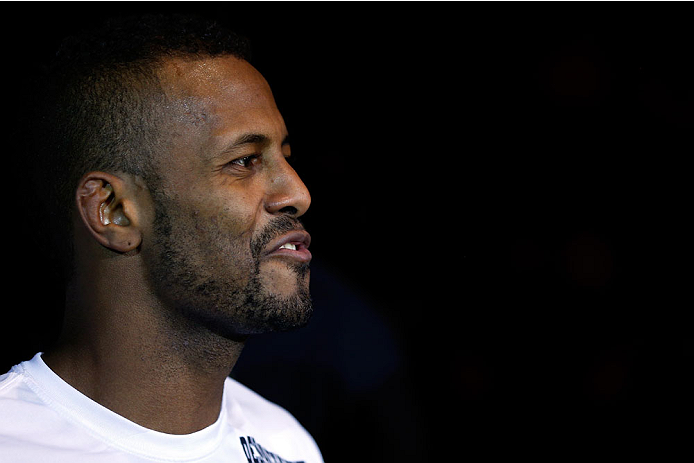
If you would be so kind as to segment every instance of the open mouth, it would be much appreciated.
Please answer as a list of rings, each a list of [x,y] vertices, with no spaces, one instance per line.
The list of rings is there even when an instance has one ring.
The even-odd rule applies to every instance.
[[[303,262],[309,262],[312,256],[308,248],[310,244],[311,238],[307,232],[303,231],[294,231],[281,236],[273,241],[265,248],[269,251],[264,255],[267,257],[288,257]]]

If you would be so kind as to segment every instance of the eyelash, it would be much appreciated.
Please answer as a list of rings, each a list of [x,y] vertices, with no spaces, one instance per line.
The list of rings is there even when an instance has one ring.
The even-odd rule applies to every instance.
[[[251,170],[253,167],[254,161],[260,161],[262,154],[251,154],[253,155],[244,156],[230,161],[227,165],[235,169]],[[285,156],[285,160],[291,165],[295,164],[294,163],[294,158],[290,156]]]
[[[256,154],[253,154],[236,159],[230,162],[229,164],[235,167],[239,167],[247,169],[251,167],[250,164],[252,162],[256,159],[259,159],[260,155]]]

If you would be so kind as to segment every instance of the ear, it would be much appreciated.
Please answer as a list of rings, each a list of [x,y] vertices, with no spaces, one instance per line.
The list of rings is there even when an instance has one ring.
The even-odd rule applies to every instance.
[[[103,246],[118,253],[126,253],[136,250],[142,242],[142,233],[138,226],[135,187],[130,179],[126,176],[119,176],[103,172],[90,172],[81,179],[76,192],[76,199],[77,207],[83,223],[92,236]]]

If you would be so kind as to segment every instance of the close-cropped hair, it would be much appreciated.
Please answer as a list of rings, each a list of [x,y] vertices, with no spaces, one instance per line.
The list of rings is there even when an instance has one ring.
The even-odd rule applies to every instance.
[[[157,71],[166,58],[187,58],[194,59],[230,55],[250,61],[250,47],[247,39],[223,28],[213,21],[196,17],[177,15],[147,15],[112,19],[95,28],[65,39],[39,79],[37,87],[37,113],[32,123],[35,127],[33,153],[36,178],[45,196],[51,197],[46,203],[53,227],[51,234],[59,257],[68,272],[72,264],[72,213],[75,190],[81,177],[90,171],[122,172],[139,176],[147,182],[156,182],[157,175],[153,165],[155,156],[166,148],[166,95],[159,81]]]

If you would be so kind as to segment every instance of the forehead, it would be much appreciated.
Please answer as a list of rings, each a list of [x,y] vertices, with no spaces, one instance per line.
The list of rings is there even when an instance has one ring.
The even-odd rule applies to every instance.
[[[232,56],[203,59],[169,59],[161,66],[160,79],[172,111],[175,139],[175,149],[169,152],[172,156],[193,162],[206,161],[212,162],[236,139],[248,134],[258,134],[279,144],[287,135],[284,122],[277,108],[269,85],[259,72],[248,63]]]
[[[218,130],[223,125],[233,124],[238,126],[248,124],[250,119],[265,123],[270,119],[277,119],[279,115],[270,87],[264,78],[255,68],[245,61],[231,56],[215,57],[215,58],[193,59],[176,58],[168,60],[163,64],[160,74],[160,78],[165,92],[184,122],[193,122],[197,125],[207,125]]]

